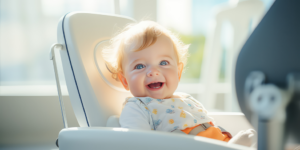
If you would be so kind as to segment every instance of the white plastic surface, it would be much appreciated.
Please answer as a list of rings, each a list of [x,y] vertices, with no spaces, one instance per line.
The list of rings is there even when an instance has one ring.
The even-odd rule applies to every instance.
[[[119,116],[115,115],[111,116],[110,116],[107,121],[106,127],[121,127],[120,123],[119,122]]]
[[[60,132],[59,137],[59,150],[81,150],[86,149],[91,150],[95,149],[108,150],[155,150],[164,150],[168,149],[173,150],[193,149],[214,150],[254,150],[254,148],[251,148],[233,144],[231,145],[225,142],[206,138],[197,136],[193,136],[181,134],[163,132],[155,131],[146,131],[129,129],[119,128],[97,127],[88,128],[82,127],[84,128],[74,128],[64,129]]]
[[[101,70],[98,63],[102,61],[98,51],[99,51],[98,44],[103,41],[108,40],[127,24],[135,22],[132,19],[123,17],[104,14],[78,12],[74,12],[68,14],[62,18],[58,25],[58,43],[64,45],[64,48],[60,52],[62,60],[63,68],[69,94],[72,106],[79,124],[81,127],[94,126],[106,126],[106,122],[109,116],[116,115],[120,115],[122,108],[122,104],[126,97],[131,95],[128,91],[121,91],[113,87],[106,82],[112,79],[105,79],[100,73]],[[106,78],[110,78],[111,77],[108,71],[103,71]],[[115,82],[113,85],[117,87],[121,87],[121,83]]]

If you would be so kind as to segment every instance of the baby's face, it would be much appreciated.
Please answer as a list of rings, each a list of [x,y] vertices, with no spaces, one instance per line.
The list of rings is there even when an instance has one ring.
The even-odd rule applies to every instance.
[[[129,89],[135,97],[150,97],[160,99],[171,98],[178,85],[180,78],[183,66],[183,64],[177,62],[177,57],[171,41],[167,36],[161,35],[153,45],[142,50],[135,52],[129,49],[125,50],[124,58],[122,65],[123,71],[123,75],[118,75],[123,84],[125,88]]]

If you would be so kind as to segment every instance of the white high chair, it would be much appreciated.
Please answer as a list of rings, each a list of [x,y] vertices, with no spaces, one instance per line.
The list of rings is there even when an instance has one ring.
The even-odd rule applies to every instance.
[[[260,0],[233,0],[228,2],[228,4],[224,5],[217,6],[217,9],[215,11],[215,15],[214,22],[210,26],[210,31],[208,35],[207,41],[205,45],[205,49],[202,68],[203,76],[201,79],[205,86],[205,90],[204,94],[198,96],[199,99],[204,99],[204,105],[208,108],[213,108],[216,103],[216,96],[219,91],[227,91],[234,94],[226,94],[225,103],[226,103],[225,108],[226,111],[233,111],[233,101],[235,97],[235,91],[231,84],[233,84],[234,76],[234,68],[237,55],[247,38],[249,34],[249,29],[253,30],[259,22],[263,16],[265,9],[263,2]],[[229,45],[227,54],[226,59],[226,83],[220,84],[218,80],[220,72],[222,58],[221,57],[223,48],[221,39],[222,33],[222,25],[227,21],[232,27],[233,33],[233,37],[232,41]]]
[[[117,116],[121,114],[122,104],[127,96],[131,96],[130,92],[124,90],[121,83],[113,80],[100,54],[102,48],[106,45],[106,41],[112,37],[121,29],[126,25],[135,21],[127,17],[112,15],[91,13],[73,12],[65,15],[60,21],[58,25],[58,44],[54,44],[51,49],[50,57],[53,61],[55,70],[59,96],[61,103],[63,118],[65,129],[60,131],[58,141],[60,150],[105,149],[152,149],[191,149],[195,148],[232,150],[233,149],[254,149],[238,145],[230,145],[224,142],[206,138],[181,134],[152,131],[148,131],[120,128]],[[61,56],[64,73],[71,103],[80,127],[76,128],[68,128],[64,113],[56,67],[54,48],[58,48]],[[223,126],[231,133],[230,125],[233,120],[241,123],[245,129],[251,127],[242,114],[238,115],[215,115],[216,120],[225,118],[228,120]]]

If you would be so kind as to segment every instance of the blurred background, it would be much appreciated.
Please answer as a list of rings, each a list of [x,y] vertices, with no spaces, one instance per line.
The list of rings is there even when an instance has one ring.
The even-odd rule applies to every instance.
[[[147,0],[0,0],[0,127],[0,147],[5,145],[35,142],[47,142],[52,140],[63,126],[61,118],[52,61],[48,60],[51,45],[57,41],[57,26],[59,19],[67,13],[73,11],[85,11],[112,14],[119,14],[133,18],[138,21],[145,20],[153,20],[176,33],[184,43],[190,44],[189,52],[190,56],[177,91],[189,93],[203,103],[208,111],[215,112],[240,112],[233,88],[233,72],[235,59],[243,43],[272,4],[274,0]],[[78,126],[68,99],[68,93],[65,86],[63,86],[63,93],[70,126]],[[61,67],[59,65],[60,75],[62,79],[62,84],[65,85],[61,71]],[[39,138],[42,134],[44,138]]]

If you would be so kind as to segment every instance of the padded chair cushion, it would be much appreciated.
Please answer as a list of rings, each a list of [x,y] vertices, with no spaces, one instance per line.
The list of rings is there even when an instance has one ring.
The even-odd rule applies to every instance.
[[[108,118],[106,126],[109,127],[121,127],[119,123],[119,116],[115,115],[114,115],[112,116],[111,116]]]

